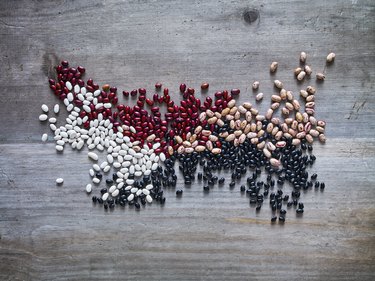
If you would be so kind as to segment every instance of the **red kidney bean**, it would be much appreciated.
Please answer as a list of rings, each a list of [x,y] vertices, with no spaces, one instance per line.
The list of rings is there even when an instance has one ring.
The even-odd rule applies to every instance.
[[[83,66],[78,66],[77,69],[79,72],[83,74],[83,72],[84,74],[86,70],[85,69]]]
[[[169,94],[169,89],[168,88],[164,88],[163,91],[163,93],[165,96]]]
[[[74,74],[72,73],[68,73],[65,80],[71,80],[74,76]]]
[[[224,100],[219,99],[215,101],[215,106],[217,106],[222,105],[223,101]]]
[[[180,92],[183,92],[181,93],[185,92],[186,88],[186,84],[182,84],[184,83],[180,84],[180,88],[179,86]]]
[[[91,78],[87,80],[87,85],[92,86],[93,82],[93,78],[92,80]]]
[[[74,99],[74,104],[79,107],[83,106],[83,102],[80,100],[76,99],[75,101]]]
[[[170,101],[170,97],[171,96],[167,95],[163,97],[163,100],[167,105]]]
[[[219,91],[215,93],[215,97],[217,98],[221,98],[223,95],[223,93]]]
[[[188,93],[192,95],[195,93],[195,89],[194,88],[190,88],[190,86],[187,90]]]
[[[110,92],[108,95],[109,100],[110,99],[113,99],[114,98],[116,94],[114,92]]]
[[[138,92],[135,88],[134,91],[133,89],[130,93],[131,96],[136,96]]]

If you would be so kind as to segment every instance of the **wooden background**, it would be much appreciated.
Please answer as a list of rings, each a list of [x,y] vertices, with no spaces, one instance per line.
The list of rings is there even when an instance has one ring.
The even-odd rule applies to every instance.
[[[375,157],[374,86],[375,4],[372,0],[332,1],[185,1],[120,1],[24,0],[26,1],[0,1],[0,104],[0,280],[335,280],[375,280]],[[276,78],[282,80],[287,88],[295,92],[309,84],[317,86],[317,116],[327,121],[327,143],[313,145],[317,160],[310,172],[317,172],[326,185],[325,192],[311,190],[301,195],[306,209],[302,218],[297,218],[293,211],[287,212],[287,223],[271,225],[268,204],[258,214],[249,206],[247,196],[240,196],[239,185],[231,191],[227,185],[204,195],[198,183],[185,191],[182,198],[177,199],[173,190],[166,191],[167,201],[164,207],[154,204],[138,212],[128,208],[107,212],[98,207],[93,207],[83,188],[89,181],[88,171],[90,164],[84,151],[80,153],[67,149],[60,156],[55,152],[53,143],[41,144],[41,134],[50,130],[38,121],[42,102],[52,107],[57,101],[48,88],[47,78],[53,76],[52,69],[61,59],[67,59],[74,65],[83,64],[87,70],[86,78],[91,77],[100,84],[108,82],[122,89],[146,87],[151,93],[155,82],[160,81],[173,92],[173,97],[177,99],[178,86],[182,81],[195,88],[205,81],[210,83],[209,96],[217,90],[239,87],[242,91],[239,100],[255,102],[250,86],[254,80],[259,80],[266,99],[258,106],[263,112],[269,105],[269,99],[274,90],[271,81]],[[308,62],[314,70],[323,70],[326,56],[331,50],[337,54],[335,63],[326,69],[326,82],[317,85],[314,78],[297,85],[291,71],[298,65],[299,51],[308,52]],[[270,76],[268,66],[275,59],[280,65],[275,76]],[[54,180],[59,176],[65,179],[63,186],[57,187]],[[180,176],[178,186],[184,187]]]

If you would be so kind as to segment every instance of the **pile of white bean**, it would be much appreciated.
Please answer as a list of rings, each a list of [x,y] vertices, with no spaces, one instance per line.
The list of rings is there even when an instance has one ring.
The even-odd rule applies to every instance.
[[[166,158],[163,152],[157,155],[153,151],[159,147],[161,143],[154,143],[151,148],[146,144],[141,147],[139,141],[131,142],[129,137],[123,135],[123,127],[117,126],[117,134],[113,129],[113,123],[108,119],[104,119],[101,113],[98,114],[98,118],[90,121],[90,125],[88,129],[84,129],[83,125],[87,120],[87,116],[81,118],[80,113],[81,109],[73,104],[73,95],[71,91],[63,101],[69,114],[65,120],[65,124],[58,127],[56,124],[59,111],[59,104],[54,105],[55,117],[48,117],[49,110],[47,105],[43,104],[41,108],[43,112],[39,117],[40,122],[44,122],[48,120],[50,129],[52,130],[54,135],[53,139],[56,143],[55,149],[59,152],[63,152],[66,144],[69,144],[72,149],[81,150],[87,147],[88,151],[88,157],[91,161],[95,162],[89,171],[92,181],[95,185],[99,185],[102,178],[96,177],[96,173],[109,173],[113,167],[117,177],[115,183],[102,196],[103,202],[111,198],[116,198],[119,194],[119,190],[125,186],[125,190],[130,190],[131,194],[127,197],[129,202],[137,195],[145,194],[147,203],[151,203],[153,199],[150,195],[150,191],[153,187],[151,183],[143,188],[137,188],[132,186],[135,180],[133,178],[139,178],[150,175],[152,171],[157,169],[160,162],[164,162]],[[80,88],[77,84],[73,87],[68,81],[66,85],[69,90],[73,90],[80,100],[83,101],[82,109],[89,113],[90,108],[86,105],[92,103],[96,106],[102,106],[96,99],[97,94],[88,92],[85,87]],[[93,185],[88,183],[85,188],[87,193],[91,193]],[[43,142],[48,142],[48,134],[44,133],[41,138]],[[99,161],[99,154],[106,153],[105,161]],[[62,184],[64,179],[58,178],[56,184]],[[112,104],[105,104],[106,108],[110,108]]]

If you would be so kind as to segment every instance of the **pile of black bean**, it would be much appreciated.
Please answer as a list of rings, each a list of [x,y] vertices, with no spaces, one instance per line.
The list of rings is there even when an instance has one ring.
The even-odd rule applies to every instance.
[[[182,197],[183,191],[177,184],[177,175],[175,169],[176,165],[183,177],[185,186],[189,186],[196,181],[202,184],[203,192],[208,192],[216,186],[228,186],[231,190],[239,186],[239,192],[248,195],[250,207],[259,212],[267,200],[272,211],[271,222],[285,222],[287,212],[293,207],[297,215],[301,216],[304,211],[304,205],[300,200],[301,190],[318,189],[324,190],[325,186],[324,182],[317,181],[317,174],[309,175],[308,169],[312,167],[316,159],[312,153],[313,147],[304,141],[297,148],[290,139],[282,138],[286,143],[285,147],[275,149],[272,153],[272,157],[281,161],[283,167],[279,168],[272,167],[269,160],[257,146],[248,140],[236,147],[233,142],[227,142],[218,135],[224,131],[232,131],[227,123],[223,127],[215,126],[213,134],[219,137],[222,145],[220,154],[214,154],[208,151],[200,152],[194,152],[190,154],[174,154],[163,163],[164,167],[160,166],[150,176],[146,176],[139,180],[135,180],[133,186],[137,188],[143,188],[151,183],[154,187],[150,192],[151,197],[157,202],[164,204],[166,200],[163,189],[177,188],[176,195]],[[122,187],[118,198],[110,199],[105,202],[99,197],[92,197],[94,203],[102,204],[105,209],[112,209],[117,205],[123,207],[127,204],[138,209],[146,205],[145,194],[135,195],[131,201],[126,200],[132,192]],[[276,143],[271,134],[266,134],[258,140],[261,141],[266,140]],[[106,179],[107,185],[112,185],[118,177],[114,173],[112,179]],[[266,119],[263,123],[264,128],[269,124]],[[102,188],[101,193],[107,193],[107,188]],[[227,175],[219,178],[218,173]]]

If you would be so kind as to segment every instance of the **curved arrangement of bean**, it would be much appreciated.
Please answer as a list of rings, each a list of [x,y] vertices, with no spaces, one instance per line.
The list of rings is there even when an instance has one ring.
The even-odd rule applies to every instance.
[[[216,185],[225,185],[225,178],[213,174],[218,171],[227,170],[231,172],[230,189],[234,187],[250,170],[253,174],[246,178],[246,185],[240,185],[240,191],[248,194],[251,205],[259,212],[267,196],[274,215],[270,222],[284,222],[287,211],[284,207],[289,208],[294,207],[297,214],[301,215],[304,211],[304,204],[299,201],[300,191],[315,188],[325,189],[325,183],[317,181],[317,174],[308,175],[307,168],[312,166],[316,158],[312,153],[314,139],[325,142],[325,121],[315,119],[315,88],[311,86],[301,90],[299,94],[304,102],[302,106],[291,91],[285,89],[281,81],[275,80],[274,85],[278,90],[278,94],[272,95],[270,107],[263,116],[249,101],[238,105],[235,98],[240,94],[240,89],[217,91],[212,98],[207,96],[203,102],[195,96],[195,90],[182,83],[179,88],[182,98],[179,104],[172,100],[168,88],[164,88],[160,82],[155,84],[155,94],[148,98],[146,89],[142,88],[122,92],[123,98],[136,97],[136,106],[131,106],[119,103],[119,93],[116,87],[106,84],[101,87],[89,78],[85,84],[82,77],[85,72],[84,66],[70,67],[66,60],[56,67],[57,79],[49,79],[49,84],[52,91],[64,104],[69,114],[65,124],[58,127],[56,118],[48,116],[49,108],[44,103],[41,108],[43,112],[39,117],[40,122],[48,121],[58,152],[62,152],[66,144],[70,144],[72,149],[80,150],[87,146],[89,158],[93,165],[89,172],[93,183],[86,184],[85,191],[90,194],[94,187],[100,185],[104,174],[106,187],[100,190],[100,196],[93,196],[92,201],[97,205],[102,205],[105,209],[128,205],[138,209],[143,205],[154,202],[164,204],[166,199],[162,188],[177,187],[177,176],[174,168],[176,161],[183,175],[185,185],[190,185],[197,175],[197,181],[202,182],[203,192],[207,192]],[[294,70],[295,77],[299,80],[312,73],[311,66],[305,65]],[[287,182],[292,188],[291,194],[282,191],[282,187]],[[271,62],[270,73],[277,72],[278,62]],[[327,57],[327,64],[334,62],[335,54],[331,53]],[[303,51],[300,56],[300,62],[305,64],[307,55]],[[202,83],[201,92],[208,91],[209,83]],[[252,85],[253,91],[258,90],[260,83],[256,80]],[[163,117],[159,109],[163,103],[166,107],[166,112]],[[256,98],[257,102],[263,99],[263,93],[257,93]],[[323,80],[325,75],[317,72],[317,80]],[[57,103],[53,109],[55,114],[59,113],[60,108]],[[175,196],[182,196],[184,190],[178,189]],[[48,141],[48,135],[43,133],[42,142]],[[55,183],[62,185],[64,179],[58,178]],[[262,170],[268,175],[261,181]],[[104,161],[98,161],[102,154],[106,155]],[[275,114],[280,108],[279,118]],[[202,172],[196,172],[200,165]]]

